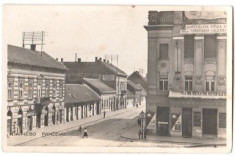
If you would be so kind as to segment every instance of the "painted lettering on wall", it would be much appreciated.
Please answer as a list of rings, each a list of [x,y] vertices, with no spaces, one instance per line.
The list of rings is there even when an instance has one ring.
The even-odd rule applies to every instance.
[[[194,34],[215,33],[227,33],[227,25],[225,24],[199,24],[197,25],[187,25],[185,26],[185,30],[181,30],[181,34]]]

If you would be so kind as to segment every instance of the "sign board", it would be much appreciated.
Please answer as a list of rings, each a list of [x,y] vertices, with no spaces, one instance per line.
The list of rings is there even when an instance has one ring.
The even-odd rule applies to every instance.
[[[151,130],[155,130],[156,128],[156,112],[154,115],[147,126],[147,129]]]
[[[183,34],[208,34],[223,33],[227,33],[227,25],[225,24],[199,24],[195,25],[187,25],[185,26],[185,30],[181,30],[180,33]]]

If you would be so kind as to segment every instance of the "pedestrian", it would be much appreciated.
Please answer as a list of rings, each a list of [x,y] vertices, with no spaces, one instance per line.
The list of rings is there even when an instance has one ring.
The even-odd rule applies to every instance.
[[[105,119],[106,112],[104,110],[103,114]]]
[[[141,120],[142,119],[138,118],[138,125],[141,126]]]
[[[141,130],[139,128],[138,134],[139,140],[141,138],[141,134],[142,134]]]
[[[88,135],[87,128],[84,129],[83,138],[86,137],[88,138]]]

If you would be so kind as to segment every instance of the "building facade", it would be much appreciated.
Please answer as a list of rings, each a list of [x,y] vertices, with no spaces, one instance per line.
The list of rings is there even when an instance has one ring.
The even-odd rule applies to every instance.
[[[129,80],[127,81],[127,85],[128,91],[130,91],[134,96],[133,101],[133,105],[138,107],[141,103],[141,93],[142,89],[140,85],[136,84]]]
[[[65,121],[68,122],[77,120],[82,119],[100,114],[100,97],[88,86],[84,84],[66,84],[65,99]]]
[[[100,96],[101,100],[100,104],[99,105],[99,114],[105,111],[105,112],[114,111],[115,109],[116,104],[115,103],[116,95],[116,91],[112,88],[108,86],[100,80],[99,79],[83,78],[83,82],[87,85]]]
[[[104,83],[115,90],[116,92],[115,101],[115,105],[114,110],[116,110],[126,108],[126,104],[127,84],[127,74],[121,70],[117,67],[110,63],[106,60],[104,59],[103,61],[100,57],[99,59],[96,57],[94,62],[82,62],[80,58],[78,58],[76,62],[63,62],[65,66],[69,69],[66,73],[66,83],[82,83],[82,79],[85,78],[99,79]]]
[[[149,11],[149,21],[148,25],[144,26],[148,33],[148,90],[146,111],[152,113],[152,119],[147,119],[147,125],[150,120],[155,120],[155,126],[153,132],[158,135],[165,135],[189,137],[215,137],[224,138],[226,134],[226,44],[226,12],[207,12],[191,11],[187,12],[183,11]]]
[[[51,125],[55,124],[59,124],[64,122],[64,93],[65,75],[66,67],[60,63],[55,60],[50,56],[44,52],[40,52],[24,48],[8,45],[8,74],[7,72],[8,80],[8,94],[7,117],[7,129],[8,135],[20,135],[33,129]]]

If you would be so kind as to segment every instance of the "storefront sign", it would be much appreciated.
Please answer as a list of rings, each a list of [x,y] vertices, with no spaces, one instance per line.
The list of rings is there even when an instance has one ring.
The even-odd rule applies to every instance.
[[[181,129],[181,120],[182,122],[181,118],[181,114],[179,114],[173,113],[171,116],[171,130],[176,131],[180,131]]]
[[[187,25],[185,26],[185,30],[181,30],[181,34],[207,34],[222,33],[227,33],[227,25],[225,24],[198,24],[196,25]]]
[[[147,126],[147,129],[151,130],[155,130],[156,128],[156,112],[154,115]]]

